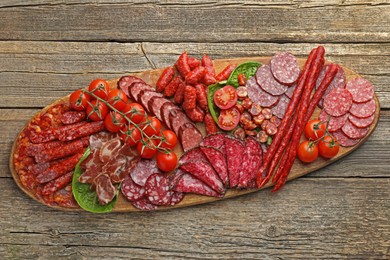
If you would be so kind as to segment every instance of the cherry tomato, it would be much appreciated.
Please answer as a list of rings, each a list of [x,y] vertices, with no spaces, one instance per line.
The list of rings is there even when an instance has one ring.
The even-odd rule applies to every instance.
[[[229,85],[228,85],[224,87],[220,89],[219,89],[214,93],[214,97],[213,97],[215,105],[222,109],[228,109],[232,107],[236,104],[238,98],[237,95],[235,88]]]
[[[114,111],[110,111],[112,112],[108,113],[104,120],[104,125],[107,130],[114,133],[119,132],[123,125],[125,124],[126,120],[118,113]]]
[[[325,158],[331,158],[338,154],[339,150],[339,144],[335,139],[328,135],[324,137],[324,139],[319,142],[318,146],[320,155]]]
[[[88,90],[97,96],[103,99],[106,99],[108,95],[109,91],[109,86],[107,82],[105,80],[101,79],[94,79],[90,84]]]
[[[132,125],[128,126],[129,125],[124,125],[120,131],[120,136],[123,142],[131,146],[135,146],[141,139],[141,134],[140,130],[139,130]]]
[[[108,101],[110,105],[114,106],[117,110],[121,111],[126,105],[128,101],[128,99],[126,95],[122,90],[118,89],[111,90],[107,97],[107,101]]]
[[[94,121],[99,121],[104,119],[108,113],[109,111],[107,105],[102,102],[98,100],[94,100],[90,102],[89,102],[87,106],[86,110],[88,117],[89,118]]]
[[[220,128],[224,130],[229,131],[233,129],[238,125],[240,118],[240,114],[238,110],[234,107],[232,107],[232,108],[224,110],[222,110],[218,118],[218,124]]]
[[[161,170],[165,172],[167,172],[171,171],[175,169],[178,162],[178,159],[176,154],[172,151],[168,151],[166,152],[158,152],[157,155],[156,159],[157,163],[157,167]]]
[[[306,124],[304,132],[307,139],[315,141],[324,136],[324,134],[326,130],[326,124],[322,122],[319,120],[311,120]]]
[[[149,139],[145,139],[138,142],[137,147],[137,151],[141,158],[148,159],[152,158],[156,153],[157,152],[156,147],[158,142],[156,141],[158,140],[153,139],[147,140]]]
[[[69,99],[70,105],[74,110],[81,111],[85,110],[87,106],[89,101],[91,100],[90,95],[80,90],[76,90],[71,94]]]
[[[169,130],[163,130],[162,133],[162,142],[160,146],[163,148],[172,149],[177,145],[178,141],[176,134],[173,131]]]
[[[138,124],[145,121],[146,119],[146,114],[144,109],[141,104],[135,103],[129,103],[131,104],[126,104],[122,111],[130,120],[136,124]]]
[[[298,148],[298,157],[302,162],[309,163],[315,161],[318,156],[318,152],[319,154],[318,148],[316,144],[310,141],[305,141],[301,143]]]
[[[148,116],[148,119],[143,123],[142,124],[142,129],[145,134],[150,137],[154,135],[158,135],[160,134],[161,126],[161,122],[155,117]]]

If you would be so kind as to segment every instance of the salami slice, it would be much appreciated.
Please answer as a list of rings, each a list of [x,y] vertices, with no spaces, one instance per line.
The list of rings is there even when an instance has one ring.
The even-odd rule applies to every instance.
[[[180,175],[180,177],[177,182],[173,189],[176,191],[186,193],[193,193],[201,195],[209,196],[214,197],[221,197],[221,195],[212,189],[207,185],[203,182],[192,175],[187,173],[185,173]]]
[[[356,103],[363,103],[373,99],[374,91],[373,85],[367,80],[363,78],[356,78],[349,81],[346,86],[346,89],[352,94],[353,100]]]
[[[247,81],[246,86],[247,88],[248,96],[254,103],[258,103],[259,104],[263,107],[271,107],[275,105],[278,101],[279,100],[279,96],[274,96],[266,92],[257,84],[256,79],[253,77]]]
[[[127,200],[132,201],[136,201],[141,199],[145,197],[145,191],[144,187],[140,186],[135,183],[134,182],[130,176],[126,176],[123,182],[122,181],[121,191],[123,195]]]
[[[346,81],[346,75],[344,71],[341,67],[337,65],[338,66],[338,70],[334,78],[330,84],[329,85],[326,91],[323,96],[324,98],[332,89],[337,88],[344,88]],[[317,90],[321,83],[324,78],[326,73],[329,69],[329,67],[333,64],[326,64],[321,71],[317,79],[316,84],[316,88]]]
[[[364,103],[353,103],[351,109],[350,108],[350,113],[356,117],[361,118],[366,118],[371,116],[375,113],[376,109],[376,104],[374,99]]]
[[[255,74],[257,84],[265,91],[270,94],[274,96],[278,96],[284,94],[287,90],[288,86],[281,84],[277,81],[275,79],[272,73],[271,72],[270,65],[263,65],[257,70],[256,75]],[[249,92],[248,95],[249,97]]]
[[[222,152],[218,150],[213,147],[209,147],[201,146],[200,148],[204,155],[207,157],[208,161],[213,167],[219,176],[226,188],[229,184],[228,171],[227,164],[225,156]]]
[[[180,110],[175,104],[171,102],[166,102],[168,103],[164,103],[161,108],[160,111],[162,118],[162,120],[169,129],[172,129],[172,126],[170,121],[169,116],[172,110]]]
[[[293,85],[289,87],[288,87],[287,91],[284,93],[287,97],[291,99],[293,95],[294,91],[296,87],[296,84]]]
[[[170,205],[173,206],[181,202],[184,198],[185,194],[181,192],[174,192],[171,198],[171,202]]]
[[[172,196],[174,195],[174,191],[170,191],[169,188],[169,180],[166,176],[161,174],[156,173],[151,175],[150,175],[146,182],[144,187],[145,191],[145,195],[146,197],[150,202],[151,203],[155,205],[169,205],[171,202]]]
[[[282,84],[286,85],[290,85],[294,84],[297,80],[300,74],[300,69],[297,60],[294,55],[288,52],[282,52],[273,56],[270,62],[270,67],[272,74],[276,80]]]
[[[328,131],[333,132],[340,130],[343,127],[347,120],[349,115],[348,113],[342,116],[338,117],[334,117],[327,114],[325,110],[322,110],[319,116],[319,120],[323,122],[327,122],[329,116],[330,118],[328,125]]]
[[[139,95],[140,97],[140,101],[142,105],[148,113],[151,113],[151,109],[150,111],[149,108],[148,104],[150,100],[154,97],[163,97],[163,95],[162,94],[157,92],[154,90],[143,90],[145,91],[141,91]]]
[[[137,77],[133,76],[124,76],[122,77],[121,77],[117,84],[118,89],[121,89],[127,96],[131,96],[129,94],[129,88],[135,83],[141,83],[146,84],[143,80]]]
[[[143,211],[148,211],[157,210],[158,208],[159,207],[155,205],[150,203],[146,198],[135,201],[132,201],[132,205],[137,208]]]
[[[255,139],[251,137],[247,137],[245,149],[243,153],[241,169],[239,173],[239,180],[238,187],[243,188],[254,188],[256,176],[259,169],[262,164],[262,150],[260,145]]]
[[[164,122],[162,116],[161,110],[162,106],[166,103],[173,103],[167,99],[162,97],[155,96],[153,97],[152,97],[148,103],[148,105],[149,111],[157,117],[160,121]]]
[[[147,160],[143,159],[138,162],[133,170],[130,174],[131,177],[135,184],[136,184],[142,187],[146,185],[145,184],[150,175],[154,174],[155,173],[161,173],[157,167],[157,165],[156,160]]]
[[[172,130],[178,135],[179,135],[179,131],[180,127],[187,123],[191,123],[190,119],[186,116],[184,112],[180,110],[171,110],[170,113],[169,117],[170,125],[172,126]]]
[[[281,119],[282,119],[284,115],[290,101],[289,97],[286,95],[281,95],[280,99],[276,106],[272,107],[271,110],[274,115]]]
[[[239,176],[242,165],[242,161],[243,153],[245,148],[244,144],[240,140],[230,136],[225,136],[225,143],[226,155],[229,177],[229,183],[231,188],[233,188],[237,186],[239,182]]]
[[[182,146],[184,152],[185,152],[196,147],[198,147],[203,138],[201,133],[196,127],[196,126],[191,123],[187,123],[183,125],[182,125],[179,130],[179,139]]]
[[[351,114],[349,114],[348,120],[356,127],[360,128],[364,128],[368,127],[373,123],[375,118],[375,114],[371,115],[370,117],[364,118],[360,118],[356,117]]]
[[[335,88],[328,94],[324,100],[324,108],[327,113],[332,116],[338,117],[339,116],[345,115],[350,109],[352,105],[352,97],[351,93],[347,90],[345,89]]]
[[[146,89],[152,90],[154,89],[150,86],[144,83],[140,82],[135,82],[137,83],[132,84],[129,90],[130,97],[135,101],[138,102],[140,102],[139,97],[140,99],[139,93],[140,95],[140,92]]]
[[[188,151],[182,155],[179,161],[179,164],[183,164],[189,162],[206,161],[206,162],[208,161],[201,149],[200,150],[199,146]]]
[[[225,149],[225,138],[226,134],[220,133],[215,133],[217,134],[212,134],[207,136],[201,143],[200,146],[204,146],[213,147],[218,150],[222,152],[224,154],[226,154]]]
[[[341,146],[346,147],[348,147],[356,145],[360,140],[361,139],[352,139],[347,136],[340,130],[333,133],[331,134],[334,136]]]
[[[222,194],[226,191],[219,177],[210,164],[206,162],[202,161],[197,161],[199,162],[188,162],[180,166],[180,169],[186,172],[191,174],[208,185],[214,190],[219,193]]]
[[[369,129],[368,127],[364,128],[357,128],[349,121],[348,120],[342,128],[342,132],[350,138],[353,139],[360,139],[362,138],[368,133]]]

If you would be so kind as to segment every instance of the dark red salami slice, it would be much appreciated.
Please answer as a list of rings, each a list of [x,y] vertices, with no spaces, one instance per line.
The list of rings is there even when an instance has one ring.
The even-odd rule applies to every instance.
[[[152,204],[145,198],[146,199],[142,199],[135,201],[132,202],[132,205],[138,209],[142,210],[143,211],[148,211],[157,210],[158,208],[159,207],[153,204]]]
[[[255,139],[251,137],[247,137],[245,149],[243,153],[241,169],[239,173],[239,180],[238,187],[243,188],[254,188],[256,176],[259,169],[262,164],[262,150],[260,145]]]
[[[142,187],[144,186],[149,176],[155,173],[161,173],[157,167],[157,165],[156,160],[151,159],[153,160],[140,160],[130,174],[131,177],[134,182],[138,185]]]
[[[139,98],[140,98],[139,94],[144,90],[146,89],[149,90],[153,90],[153,88],[145,83],[138,82],[133,84],[132,84],[129,90],[130,96],[134,101],[139,102],[140,102]]]
[[[349,115],[348,113],[342,116],[338,117],[329,116],[326,112],[325,110],[322,110],[319,116],[319,120],[325,122],[329,119],[327,118],[330,117],[330,119],[328,125],[328,129],[330,132],[334,132],[339,130],[343,127],[347,120]]]
[[[171,198],[171,200],[170,205],[173,206],[181,202],[184,198],[185,194],[181,192],[174,192]]]
[[[80,122],[86,119],[87,117],[87,115],[85,111],[68,111],[64,113],[63,113],[61,117],[61,122],[64,124],[69,125],[67,124],[72,124]]]
[[[191,123],[190,119],[186,116],[184,112],[180,110],[171,110],[170,113],[169,117],[170,125],[173,127],[171,128],[178,136],[180,127],[187,123]]]
[[[261,88],[268,93],[272,95],[277,96],[284,94],[287,90],[288,86],[281,84],[277,81],[275,79],[272,73],[271,72],[270,65],[263,65],[257,70],[256,75],[255,74],[257,84],[260,85]],[[248,91],[248,95],[249,97],[249,93]]]
[[[153,97],[152,97],[148,103],[148,107],[149,111],[153,114],[162,122],[164,122],[162,116],[161,110],[162,106],[166,103],[173,103],[167,99],[162,97],[155,96]]]
[[[140,101],[142,105],[148,113],[152,113],[151,112],[148,105],[149,101],[154,97],[163,97],[163,95],[162,94],[157,92],[154,90],[143,90],[145,91],[141,91],[139,95],[140,97]]]
[[[356,127],[360,128],[364,128],[368,127],[373,123],[375,118],[375,114],[371,115],[370,117],[364,118],[360,118],[356,117],[351,114],[349,114],[348,120]]]
[[[286,96],[291,99],[293,95],[294,91],[296,87],[296,84],[295,84],[291,86],[290,86],[285,93]]]
[[[132,178],[130,176],[126,176],[126,177],[122,183],[121,190],[122,193],[125,198],[130,201],[136,201],[141,199],[144,198],[145,193],[145,189],[142,187],[133,182]]]
[[[173,189],[176,191],[186,193],[193,193],[201,195],[216,197],[221,197],[221,195],[215,191],[203,182],[192,175],[187,173],[186,173],[179,175],[180,177],[177,182]]]
[[[162,121],[166,124],[169,129],[172,129],[172,126],[170,121],[169,116],[172,110],[180,110],[175,104],[171,102],[167,102],[162,105],[160,112],[162,117]]]
[[[206,162],[208,161],[201,149],[200,150],[199,146],[188,151],[182,155],[179,161],[179,163],[180,165],[188,162],[207,161]]]
[[[361,118],[366,118],[371,116],[375,113],[376,109],[376,104],[374,99],[371,100],[365,103],[353,103],[351,109],[350,108],[350,113],[356,117]]]
[[[239,178],[242,165],[242,161],[243,153],[245,148],[244,144],[240,140],[230,136],[225,135],[225,142],[226,156],[229,175],[229,183],[231,188],[233,188],[237,186],[239,182]]]
[[[297,80],[300,74],[300,69],[297,60],[293,54],[286,52],[282,52],[273,56],[270,62],[270,67],[272,74],[276,80],[282,84],[286,85],[290,85],[294,84]]]
[[[332,89],[337,88],[344,88],[346,81],[346,75],[344,71],[341,67],[337,65],[338,66],[338,70],[334,78],[330,84],[329,85],[323,96],[324,98]],[[326,72],[328,71],[331,64],[326,64],[321,71],[317,79],[316,84],[316,88],[317,90],[320,85],[325,76]]]
[[[155,205],[170,205],[173,194],[174,196],[174,191],[169,190],[169,180],[166,176],[161,174],[156,173],[151,175],[150,176],[147,180],[144,187],[145,191],[145,195],[146,197],[150,202],[151,203]]]
[[[354,126],[351,122],[347,121],[341,130],[347,136],[352,139],[360,139],[362,138],[368,133],[369,129],[368,127],[364,128],[358,128]]]
[[[211,164],[219,176],[226,188],[229,184],[228,171],[226,159],[224,154],[218,150],[213,147],[209,147],[201,146],[200,148],[201,150],[207,158],[209,163]]]
[[[344,115],[348,112],[352,105],[352,97],[351,93],[347,90],[345,89],[335,88],[328,94],[324,100],[324,108],[327,113],[332,116],[338,117]]]
[[[199,146],[200,143],[203,139],[201,132],[196,128],[196,126],[191,123],[187,123],[183,125],[182,125],[179,130],[179,139],[182,146],[184,152]]]
[[[225,138],[226,134],[220,133],[215,133],[217,134],[212,134],[207,136],[201,143],[200,146],[204,146],[213,147],[218,150],[222,152],[224,154],[226,154],[225,149]]]
[[[346,147],[348,147],[356,145],[360,140],[361,139],[352,139],[347,136],[340,130],[333,133],[331,134],[334,136],[341,146]]]
[[[180,166],[180,169],[186,172],[191,174],[208,185],[214,190],[219,193],[222,194],[226,191],[219,177],[210,164],[206,162],[202,161],[197,161],[199,162],[188,162]]]
[[[356,103],[363,103],[368,101],[372,99],[374,94],[374,89],[372,84],[367,80],[363,78],[356,78],[349,81],[346,86],[346,89],[352,94],[353,100]]]
[[[122,77],[121,77],[117,84],[118,89],[121,89],[127,96],[131,96],[129,94],[129,88],[131,88],[132,84],[137,83],[141,83],[146,84],[143,80],[137,77],[131,76],[124,76]]]
[[[272,113],[279,118],[282,119],[284,115],[289,103],[290,103],[290,99],[285,95],[282,95],[280,98],[279,103],[278,101],[277,105],[272,108],[271,109]]]
[[[257,84],[256,79],[253,77],[247,81],[246,86],[247,87],[248,97],[255,103],[257,103],[263,107],[271,107],[275,105],[278,101],[279,100],[279,96],[274,96],[266,92]]]

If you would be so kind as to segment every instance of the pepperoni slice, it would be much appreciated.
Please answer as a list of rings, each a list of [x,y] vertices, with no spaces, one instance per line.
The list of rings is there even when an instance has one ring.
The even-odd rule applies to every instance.
[[[285,85],[290,85],[294,84],[297,80],[300,74],[300,69],[297,60],[294,55],[288,52],[282,52],[273,56],[270,62],[270,67],[272,74],[277,81]]]
[[[357,128],[349,121],[348,120],[342,128],[342,132],[350,138],[353,139],[359,139],[364,137],[368,133],[369,129],[368,127],[364,128]]]
[[[353,100],[354,102],[359,103],[363,103],[368,101],[373,98],[374,92],[373,85],[367,80],[363,78],[356,78],[354,79],[353,79],[347,83],[346,88],[352,94]]]
[[[258,103],[259,104],[263,107],[271,107],[275,105],[278,101],[279,100],[279,96],[274,96],[266,92],[257,84],[256,79],[253,77],[247,81],[246,86],[247,88],[248,96],[254,103]]]
[[[285,93],[286,92],[288,87],[285,85],[280,84],[278,81],[277,82],[271,72],[270,65],[262,65],[257,71],[255,76],[256,78],[257,83],[263,90],[272,95],[277,96],[278,96]],[[249,97],[249,92],[248,95]]]
[[[348,147],[356,145],[360,140],[361,139],[352,139],[347,136],[340,130],[333,133],[331,134],[334,136],[341,146],[346,147]]]
[[[344,125],[346,122],[348,118],[349,114],[348,113],[342,116],[338,117],[336,117],[330,116],[330,119],[328,125],[328,131],[333,132],[340,130]],[[319,116],[319,120],[323,122],[325,122],[327,121],[329,116],[326,112],[325,110],[322,110]]]
[[[348,118],[349,121],[355,126],[359,128],[363,128],[368,127],[372,124],[375,118],[375,114],[371,115],[370,117],[364,118],[360,118],[356,117],[351,114],[350,114]]]
[[[123,182],[122,181],[121,191],[123,195],[127,200],[132,201],[136,201],[141,199],[144,198],[145,193],[145,189],[141,186],[135,183],[130,176],[126,176]]]
[[[371,116],[375,113],[376,109],[376,104],[374,99],[371,99],[370,101],[363,103],[353,103],[351,109],[350,108],[350,113],[356,117],[361,118],[366,118]]]
[[[352,105],[352,97],[351,93],[347,90],[345,89],[335,88],[328,94],[324,100],[324,108],[329,115],[337,117],[340,116],[345,115],[350,109]]]
[[[288,96],[286,95],[282,95],[279,101],[275,107],[271,108],[272,113],[276,116],[281,119],[283,119],[283,117],[290,102],[290,100]]]
[[[169,188],[169,180],[166,176],[161,174],[156,173],[151,175],[150,175],[146,182],[144,187],[145,189],[145,195],[146,197],[150,202],[151,203],[155,205],[170,205],[173,194],[174,196],[174,191],[170,191]]]

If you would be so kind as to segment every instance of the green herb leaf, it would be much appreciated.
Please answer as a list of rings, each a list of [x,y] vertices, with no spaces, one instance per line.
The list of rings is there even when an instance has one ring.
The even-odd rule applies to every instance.
[[[82,173],[82,169],[80,165],[91,153],[89,146],[85,151],[82,157],[76,166],[75,169],[72,181],[72,190],[76,201],[80,207],[87,211],[94,213],[102,213],[111,212],[116,202],[119,190],[119,186],[117,193],[115,197],[111,202],[106,205],[101,205],[98,201],[98,197],[95,191],[91,189],[91,185],[89,184],[80,183],[78,180]]]
[[[243,74],[247,77],[245,78],[248,79],[253,76],[254,76],[258,68],[261,64],[262,63],[256,62],[245,62],[236,67],[231,74],[228,80],[227,81],[227,85],[232,85],[230,86],[238,87],[239,85],[238,80],[238,76],[239,74]]]
[[[217,83],[216,84],[210,85],[209,84],[207,94],[208,104],[209,110],[211,115],[217,124],[218,124],[218,117],[220,113],[220,109],[215,105],[214,100],[214,94],[217,90],[222,88],[224,85],[225,84]]]

